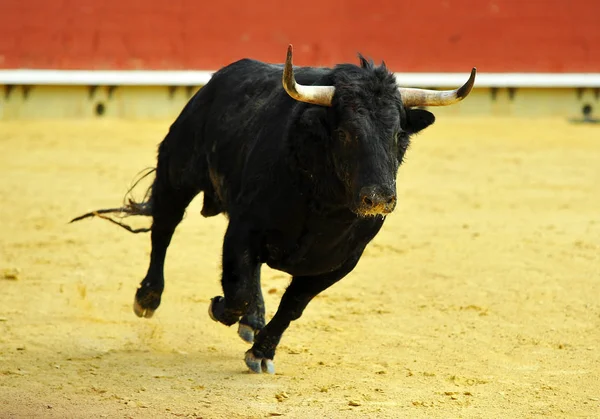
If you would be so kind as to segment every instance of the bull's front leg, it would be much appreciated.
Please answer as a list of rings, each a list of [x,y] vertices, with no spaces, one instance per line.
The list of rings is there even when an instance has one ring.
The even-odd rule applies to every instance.
[[[276,313],[269,323],[256,335],[253,347],[246,352],[245,359],[246,365],[253,371],[257,373],[265,372],[274,374],[274,359],[276,348],[283,334],[293,320],[299,319],[309,302],[317,295],[344,277],[355,268],[362,253],[362,249],[338,269],[327,274],[316,276],[294,277],[282,297],[280,304]]]
[[[252,343],[255,335],[265,324],[264,315],[265,311],[260,282],[260,264],[259,250],[260,242],[257,235],[251,229],[252,224],[231,220],[224,238],[222,266],[222,285],[224,296],[217,296],[212,299],[209,309],[209,315],[214,320],[229,326],[239,322],[238,333],[245,341]]]
[[[242,339],[248,343],[253,343],[255,336],[265,325],[265,308],[264,299],[262,293],[260,278],[260,266],[256,273],[257,277],[253,283],[254,289],[251,290],[252,294],[248,308],[245,315],[240,319],[238,329],[238,334]]]

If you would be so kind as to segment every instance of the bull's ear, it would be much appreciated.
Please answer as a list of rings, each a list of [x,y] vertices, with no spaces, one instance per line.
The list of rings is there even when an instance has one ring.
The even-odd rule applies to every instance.
[[[410,134],[415,134],[433,124],[435,120],[435,116],[430,112],[426,110],[418,109],[407,109],[407,132]]]

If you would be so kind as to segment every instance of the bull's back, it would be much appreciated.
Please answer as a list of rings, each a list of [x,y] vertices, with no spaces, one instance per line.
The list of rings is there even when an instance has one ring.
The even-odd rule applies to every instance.
[[[199,92],[196,107],[204,113],[204,126],[202,132],[203,140],[206,144],[208,169],[213,186],[226,212],[249,188],[247,182],[259,182],[251,188],[261,187],[268,188],[268,173],[278,172],[273,166],[285,160],[283,143],[290,118],[294,115],[294,108],[298,103],[288,96],[282,86],[282,65],[268,64],[248,59],[244,59],[227,66],[215,73],[208,84]],[[328,69],[298,69],[298,80],[306,84],[311,84],[327,73]]]
[[[250,137],[255,138],[259,135],[262,127],[278,118],[276,126],[285,128],[283,123],[290,115],[296,102],[285,93],[282,84],[283,65],[277,64],[269,64],[249,59],[243,59],[223,68],[214,74],[210,81],[199,93],[206,89],[207,98],[210,103],[209,131],[223,134],[227,136],[242,137],[246,140]],[[331,70],[323,68],[298,68],[296,77],[300,83],[312,84],[323,78]]]

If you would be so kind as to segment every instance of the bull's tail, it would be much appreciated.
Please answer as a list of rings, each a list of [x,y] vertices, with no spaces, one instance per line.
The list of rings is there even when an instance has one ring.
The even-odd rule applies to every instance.
[[[127,192],[122,206],[118,208],[111,208],[95,210],[74,218],[69,222],[72,223],[87,218],[94,217],[98,217],[109,221],[133,233],[138,233],[149,232],[152,228],[139,228],[135,229],[124,223],[115,219],[116,218],[121,219],[132,216],[152,216],[152,186],[148,187],[141,201],[136,201],[132,196],[133,189],[145,178],[157,170],[154,168],[149,168],[138,173],[137,178]],[[115,218],[112,218],[106,214],[113,214]]]

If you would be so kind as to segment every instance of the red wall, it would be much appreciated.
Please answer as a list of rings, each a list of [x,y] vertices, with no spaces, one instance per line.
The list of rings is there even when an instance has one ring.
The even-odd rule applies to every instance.
[[[355,62],[358,50],[377,61],[384,59],[393,71],[438,72],[468,72],[473,65],[486,72],[600,72],[600,0],[406,0],[402,1],[374,0],[304,0],[299,2],[266,0],[228,0],[212,1],[190,0],[0,0],[0,68],[115,69],[196,69],[213,70],[242,57],[250,57],[273,62],[283,62],[288,42],[295,45],[295,63],[302,65],[329,65],[343,61]]]

